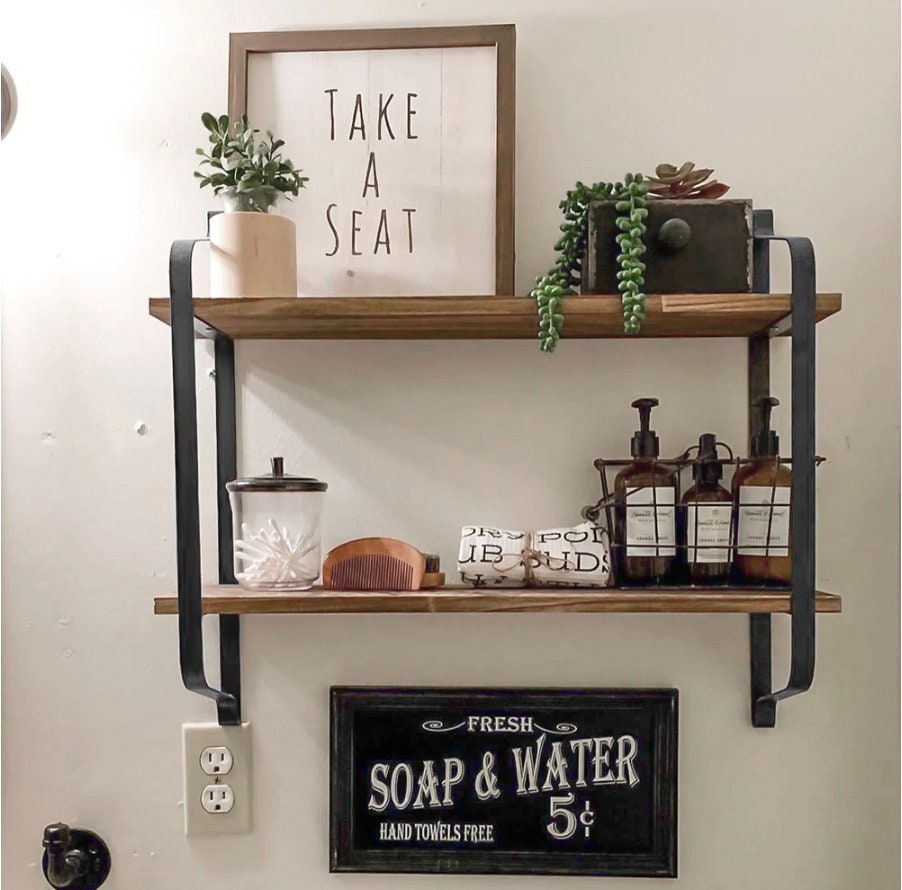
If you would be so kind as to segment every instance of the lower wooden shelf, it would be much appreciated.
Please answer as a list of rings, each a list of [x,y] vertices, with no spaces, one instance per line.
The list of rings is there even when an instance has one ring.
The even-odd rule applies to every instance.
[[[448,587],[434,590],[391,592],[332,591],[317,587],[302,593],[249,592],[233,584],[204,587],[203,604],[205,614],[371,613],[566,612],[661,613],[790,613],[790,590],[781,589],[739,588],[564,589],[550,590],[524,589],[474,589],[467,587]],[[842,605],[841,596],[817,592],[817,612],[840,613]],[[154,602],[154,614],[178,614],[178,602],[176,596],[160,596]]]

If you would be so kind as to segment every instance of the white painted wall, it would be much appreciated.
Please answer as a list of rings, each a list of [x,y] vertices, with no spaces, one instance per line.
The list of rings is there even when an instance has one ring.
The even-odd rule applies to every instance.
[[[898,10],[892,2],[744,0],[608,0],[423,0],[58,2],[8,8],[1,55],[17,80],[22,109],[2,149],[3,245],[3,877],[10,890],[38,890],[41,827],[59,818],[99,830],[116,852],[111,890],[206,888],[457,888],[590,886],[590,880],[332,876],[327,873],[327,692],[330,684],[672,685],[681,689],[680,882],[689,889],[898,887],[898,329]],[[845,596],[843,615],[820,618],[815,690],[781,707],[775,732],[748,726],[747,622],[740,616],[409,616],[251,618],[243,623],[245,708],[255,728],[254,833],[241,838],[186,841],[181,830],[180,723],[211,718],[211,707],[179,686],[175,619],[152,617],[152,595],[172,590],[174,570],[172,434],[168,329],[147,317],[146,299],[166,292],[169,243],[201,232],[210,201],[191,180],[202,110],[226,107],[227,32],[254,29],[453,24],[515,21],[518,28],[518,287],[522,293],[550,261],[559,196],[569,184],[690,158],[715,167],[738,195],[775,208],[780,229],[810,234],[818,251],[820,288],[845,292],[846,309],[819,329],[818,451],[831,459],[819,472],[819,583]],[[744,435],[743,345],[726,342],[567,343],[550,359],[529,343],[278,343],[240,345],[241,470],[255,472],[277,451],[292,468],[330,481],[328,545],[364,532],[396,535],[452,558],[458,526],[473,519],[516,528],[569,522],[598,490],[591,459],[625,449],[634,424],[628,402],[642,394],[662,399],[655,423],[670,454],[709,428],[741,446]],[[212,505],[210,352],[199,346],[205,503]],[[786,344],[777,349],[778,392],[786,388]]]

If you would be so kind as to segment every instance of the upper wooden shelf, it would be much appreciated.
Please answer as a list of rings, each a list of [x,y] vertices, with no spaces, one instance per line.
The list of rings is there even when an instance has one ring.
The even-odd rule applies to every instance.
[[[209,328],[233,339],[537,339],[536,303],[529,297],[501,297],[445,296],[441,297],[310,297],[294,298],[194,299],[195,317]],[[786,294],[678,294],[647,297],[647,316],[638,338],[661,337],[747,337],[757,334],[784,335],[791,329],[790,296]],[[564,338],[624,338],[620,297],[613,295],[571,297],[564,300]],[[841,310],[841,294],[817,294],[817,321]],[[150,299],[150,315],[169,323],[169,299]]]
[[[575,612],[664,613],[790,613],[790,594],[788,590],[727,588],[583,589],[479,589],[456,587],[410,592],[375,592],[335,591],[318,588],[302,593],[251,592],[232,584],[204,587],[203,606],[205,614],[364,613]],[[841,613],[841,597],[818,592],[816,602],[817,612]],[[175,596],[155,597],[154,614],[178,614],[178,602]]]

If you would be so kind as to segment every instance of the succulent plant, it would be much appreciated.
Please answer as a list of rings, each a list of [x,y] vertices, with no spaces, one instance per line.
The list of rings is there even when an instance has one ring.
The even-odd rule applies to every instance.
[[[649,193],[652,197],[667,199],[717,199],[729,190],[729,186],[714,180],[710,182],[704,182],[713,173],[713,169],[695,169],[694,163],[686,162],[678,168],[670,164],[661,164],[656,167],[654,177],[646,175],[645,179],[649,187]]]
[[[616,240],[619,247],[617,280],[622,299],[625,333],[638,334],[645,315],[645,295],[642,291],[645,266],[641,259],[646,249],[642,239],[645,232],[647,189],[641,174],[627,174],[622,183],[598,183],[588,186],[579,180],[559,204],[565,219],[560,226],[562,234],[555,246],[559,254],[554,266],[547,274],[538,278],[530,296],[536,299],[539,319],[539,344],[541,351],[554,352],[564,321],[562,298],[576,293],[575,287],[581,280],[582,257],[587,243],[587,213],[591,201],[614,200],[617,217],[615,224],[619,230]]]
[[[645,266],[641,259],[646,250],[643,240],[646,228],[648,198],[689,199],[717,199],[728,191],[730,187],[715,180],[706,182],[713,169],[696,169],[691,161],[678,168],[669,164],[657,165],[654,177],[627,173],[622,183],[598,183],[588,186],[579,180],[559,204],[565,220],[560,226],[562,234],[555,246],[559,254],[554,266],[547,274],[536,279],[536,284],[530,294],[537,302],[539,321],[539,345],[542,352],[554,352],[564,321],[562,301],[565,296],[575,294],[581,279],[582,258],[587,242],[587,212],[591,202],[603,200],[615,201],[619,269],[616,276],[623,306],[624,331],[629,334],[639,333],[645,316],[644,272]]]

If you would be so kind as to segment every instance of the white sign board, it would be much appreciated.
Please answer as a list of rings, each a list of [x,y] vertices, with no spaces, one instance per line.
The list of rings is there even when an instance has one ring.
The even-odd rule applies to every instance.
[[[247,60],[247,112],[251,125],[285,140],[284,153],[310,180],[295,200],[282,202],[279,211],[295,221],[298,232],[298,294],[305,296],[368,295],[479,295],[496,293],[497,48],[491,45],[432,48],[249,53]]]

